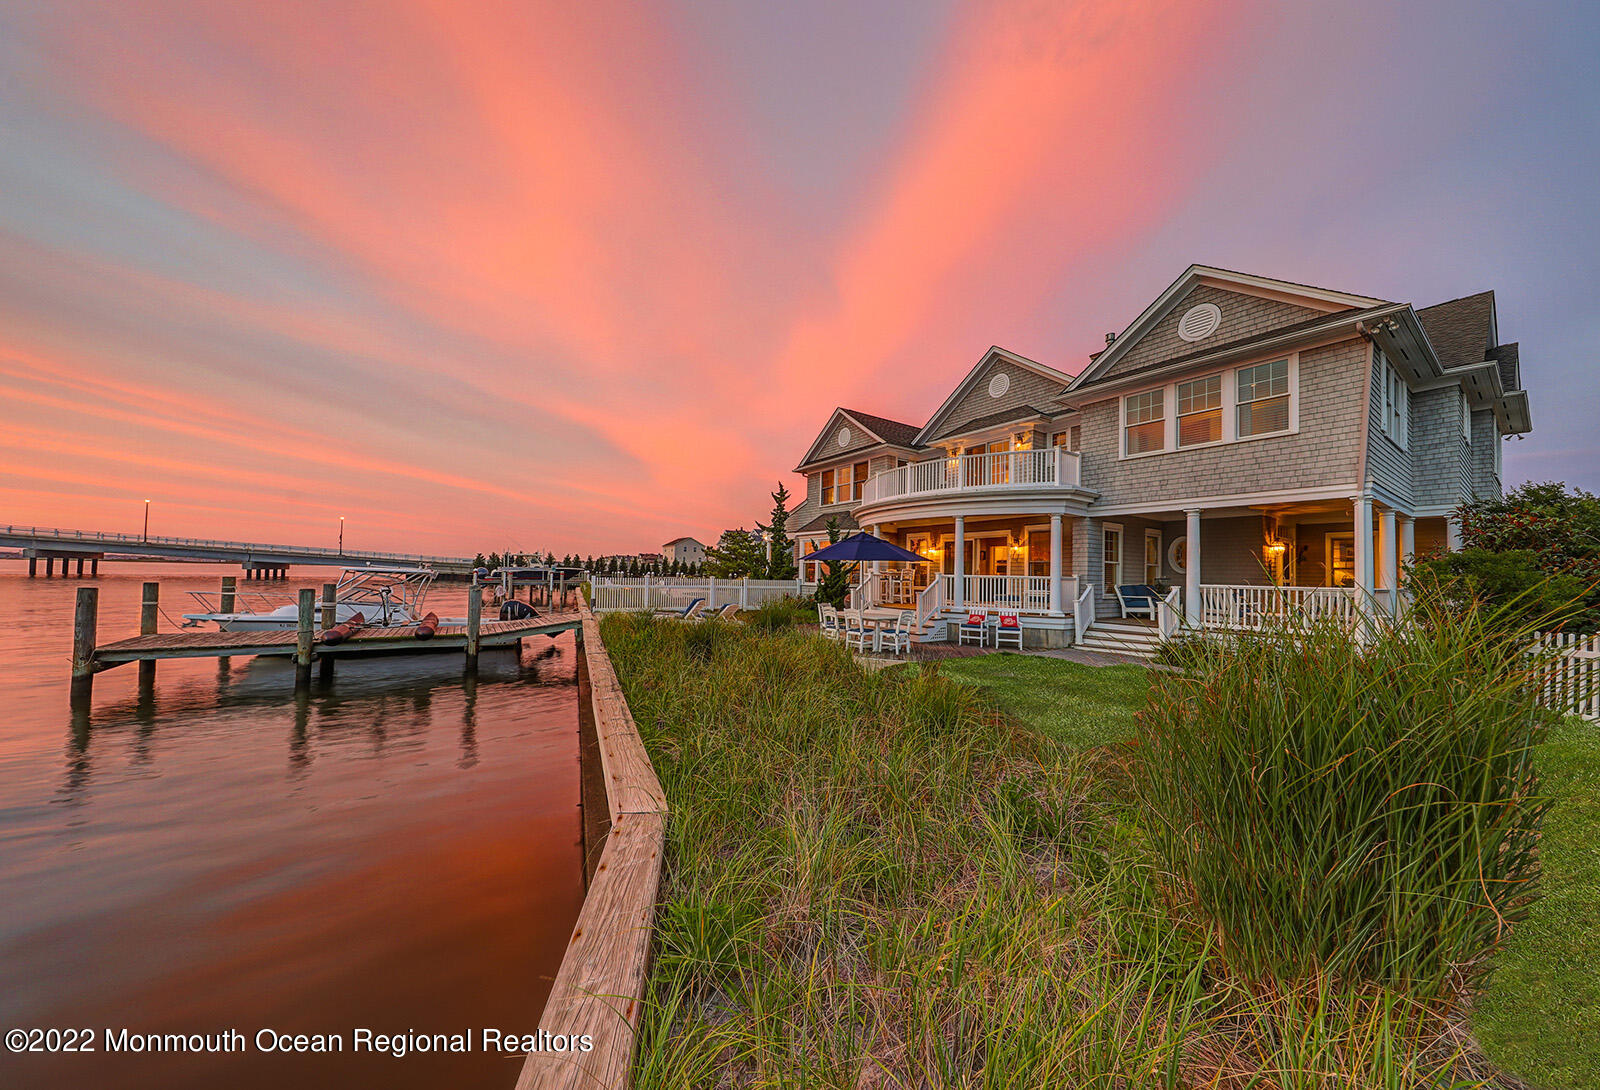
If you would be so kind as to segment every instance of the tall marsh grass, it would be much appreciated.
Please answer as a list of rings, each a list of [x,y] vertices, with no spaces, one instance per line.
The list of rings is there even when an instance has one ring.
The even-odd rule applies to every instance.
[[[806,632],[615,614],[602,621],[602,632],[669,800],[671,817],[652,972],[635,1074],[638,1087],[708,1087],[1241,1088],[1272,1090],[1478,1086],[1453,1023],[1404,988],[1349,983],[1324,973],[1270,980],[1235,967],[1237,931],[1215,925],[1172,885],[1173,866],[1157,848],[1127,776],[1144,760],[1137,751],[1082,751],[1001,716],[979,691],[926,668],[887,675],[864,672],[842,648]]]
[[[1287,625],[1225,643],[1192,644],[1185,669],[1156,677],[1141,717],[1143,752],[1136,783],[1162,856],[1218,933],[1230,962],[1258,976],[1288,979],[1324,974],[1349,982],[1373,982],[1429,998],[1449,996],[1479,966],[1534,896],[1540,803],[1532,755],[1546,720],[1535,695],[1542,658],[1528,653],[1533,636],[1490,610],[1447,610],[1424,597],[1407,625],[1384,627],[1364,643],[1334,624]]]

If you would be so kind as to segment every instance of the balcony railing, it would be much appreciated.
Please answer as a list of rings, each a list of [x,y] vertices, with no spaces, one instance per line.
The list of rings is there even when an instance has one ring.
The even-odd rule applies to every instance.
[[[1034,450],[1022,450],[934,459],[910,464],[876,474],[865,483],[862,502],[868,504],[901,497],[979,489],[1036,488],[1042,486],[1077,487],[1081,482],[1079,454],[1062,448],[1053,447]]]

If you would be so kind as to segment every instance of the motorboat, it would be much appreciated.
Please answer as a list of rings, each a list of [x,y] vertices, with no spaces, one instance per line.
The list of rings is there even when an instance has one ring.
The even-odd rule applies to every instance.
[[[436,574],[432,569],[376,566],[343,569],[335,588],[334,624],[341,624],[361,613],[363,626],[391,627],[417,624],[425,616],[424,603]],[[200,604],[203,611],[183,614],[185,628],[215,622],[222,631],[271,631],[294,630],[298,626],[298,601],[288,600],[286,591],[242,590],[235,592],[235,610],[222,611],[219,592],[189,592]],[[319,600],[317,618],[320,626],[322,605]],[[249,608],[236,608],[248,602]]]

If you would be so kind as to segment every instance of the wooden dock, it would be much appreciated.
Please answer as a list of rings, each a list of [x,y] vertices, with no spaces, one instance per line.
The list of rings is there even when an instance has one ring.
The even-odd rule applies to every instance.
[[[79,587],[75,611],[72,668],[72,699],[74,706],[87,705],[96,673],[130,662],[140,662],[140,685],[152,685],[156,662],[163,659],[208,658],[227,660],[237,656],[286,656],[294,659],[296,688],[309,686],[313,663],[320,663],[323,679],[331,678],[336,660],[378,654],[431,654],[455,652],[462,654],[466,672],[477,671],[480,648],[513,645],[525,638],[581,629],[584,614],[574,611],[549,613],[520,620],[482,620],[482,597],[475,593],[468,596],[466,624],[441,625],[430,640],[417,639],[418,626],[365,627],[337,644],[318,642],[316,592],[310,588],[300,589],[296,629],[254,632],[190,631],[158,634],[159,583],[145,583],[139,635],[103,645],[98,644],[98,587]],[[333,626],[335,586],[325,583],[321,611],[323,630]],[[225,580],[224,599],[231,598],[231,580]]]
[[[94,648],[92,662],[96,672],[129,662],[168,659],[268,655],[291,656],[297,653],[298,635],[297,631],[231,632],[202,631],[139,635]],[[314,644],[313,658],[340,658],[389,653],[465,652],[469,635],[466,625],[442,625],[431,640],[417,640],[415,626],[365,629],[340,644]],[[481,624],[479,638],[483,647],[505,646],[530,636],[555,634],[580,627],[581,615],[576,612],[547,614],[519,621],[486,621]]]

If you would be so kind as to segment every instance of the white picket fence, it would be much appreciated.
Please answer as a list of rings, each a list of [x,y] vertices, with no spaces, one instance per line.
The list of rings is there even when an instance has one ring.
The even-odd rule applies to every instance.
[[[1580,716],[1592,722],[1600,722],[1600,634],[1580,634],[1556,632],[1538,634],[1538,646],[1558,652],[1558,656],[1546,672],[1541,692],[1543,704],[1552,710]]]
[[[768,601],[786,597],[807,597],[815,592],[816,584],[802,579],[790,580],[721,579],[709,577],[678,577],[643,576],[639,577],[596,577],[591,580],[591,608],[596,612],[643,612],[685,608],[696,598],[705,598],[708,612],[731,602],[737,603],[741,609],[752,608]]]

